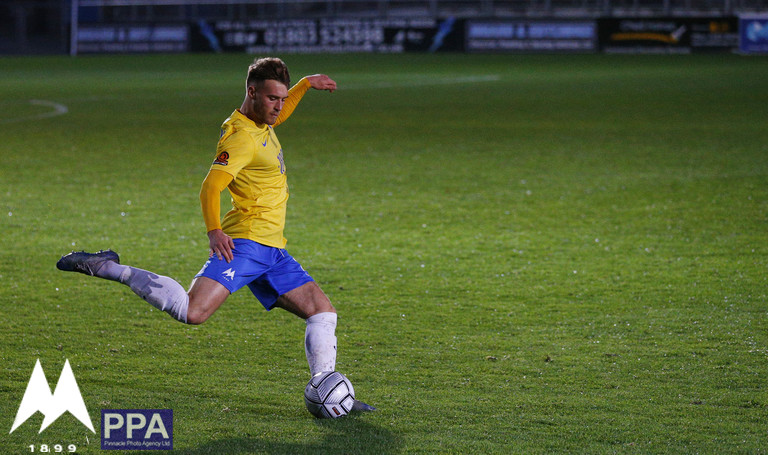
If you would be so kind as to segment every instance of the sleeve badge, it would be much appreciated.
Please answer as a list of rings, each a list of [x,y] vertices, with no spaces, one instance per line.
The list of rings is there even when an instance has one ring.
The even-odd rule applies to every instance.
[[[229,156],[228,152],[224,151],[219,154],[216,158],[213,163],[215,165],[220,165],[224,166],[228,165],[228,162]]]

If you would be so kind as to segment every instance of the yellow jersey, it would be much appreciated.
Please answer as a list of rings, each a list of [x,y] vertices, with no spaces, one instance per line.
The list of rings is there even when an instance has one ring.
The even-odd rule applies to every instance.
[[[258,125],[237,110],[222,124],[220,139],[217,146],[216,157],[210,170],[220,170],[232,175],[233,179],[228,187],[233,207],[222,219],[222,231],[233,238],[246,238],[272,247],[285,248],[286,240],[283,235],[287,203],[289,197],[285,166],[281,146],[271,125]]]
[[[272,126],[257,124],[236,109],[222,124],[220,138],[217,145],[216,156],[210,170],[222,171],[232,176],[232,180],[227,186],[231,196],[232,208],[221,221],[221,230],[232,238],[246,238],[271,247],[284,248],[287,240],[283,236],[287,203],[289,194],[282,148]],[[311,85],[305,77],[289,90],[289,96],[275,124],[277,126],[288,118]],[[204,216],[208,230],[218,228],[218,213],[214,213],[212,207],[218,207],[218,193],[206,195],[204,191],[201,195]],[[203,187],[212,175],[210,171]]]

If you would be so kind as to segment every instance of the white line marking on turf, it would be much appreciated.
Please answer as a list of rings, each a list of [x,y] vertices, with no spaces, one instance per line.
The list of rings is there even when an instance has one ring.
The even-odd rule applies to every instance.
[[[49,111],[33,115],[0,120],[1,124],[30,120],[35,120],[53,117],[66,114],[68,113],[68,107],[62,104],[56,103],[52,101],[42,100],[29,100],[28,104],[39,106],[43,106],[53,108]]]
[[[36,115],[36,118],[46,118],[61,115],[68,113],[68,107],[64,105],[50,101],[44,100],[30,100],[30,104],[36,105],[47,106],[54,109],[50,112]]]
[[[479,76],[472,76],[445,78],[426,76],[418,77],[418,79],[409,79],[390,81],[386,81],[367,83],[359,83],[345,84],[339,89],[363,89],[376,88],[415,87],[439,85],[446,85],[472,83],[491,82],[495,82],[501,80],[500,75],[481,75]]]
[[[387,81],[351,83],[344,83],[339,89],[367,89],[376,88],[383,89],[400,87],[405,88],[430,86],[480,83],[501,81],[501,76],[492,74],[456,77],[441,77],[429,74],[401,74],[399,78],[395,75],[394,80]],[[0,119],[0,124],[6,124],[32,120],[37,120],[59,116],[69,113],[66,105],[46,100],[28,100],[27,103],[31,105],[50,107],[50,111],[32,115],[5,119]],[[78,98],[77,101],[98,101],[118,99],[114,96],[93,96],[84,98]],[[193,94],[190,96],[207,96],[207,94]],[[189,93],[184,96],[190,97]]]

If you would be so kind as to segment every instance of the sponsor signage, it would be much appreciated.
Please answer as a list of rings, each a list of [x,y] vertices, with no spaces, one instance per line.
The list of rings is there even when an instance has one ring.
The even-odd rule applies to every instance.
[[[77,53],[171,53],[186,52],[189,47],[189,25],[161,25],[145,24],[143,25],[81,25],[77,31],[76,39]]]
[[[39,358],[34,367],[9,434],[14,432],[34,415],[40,412],[44,417],[38,434],[42,433],[66,413],[70,414],[91,432],[96,433],[69,361],[65,362],[52,394]],[[173,450],[173,411],[169,409],[101,409],[101,450]],[[76,444],[63,442],[53,444],[30,441],[25,450],[31,453],[76,453],[78,448]]]
[[[191,48],[196,51],[229,51],[256,54],[283,53],[352,52],[397,53],[411,51],[441,50],[455,45],[451,36],[455,20],[440,21],[428,18],[380,19],[350,18],[346,19],[320,19],[268,20],[197,22]]]
[[[768,15],[761,15],[759,16],[743,16],[739,18],[740,23],[739,27],[740,31],[739,46],[740,51],[746,53],[768,53]]]
[[[596,24],[592,21],[534,20],[467,20],[466,25],[466,50],[472,52],[506,51],[511,52],[594,52],[596,48]]]
[[[171,409],[102,409],[101,450],[173,450],[173,413]]]
[[[602,50],[608,53],[680,53],[684,54],[701,51],[733,51],[738,45],[738,23],[735,17],[688,18],[680,17],[659,17],[657,18],[603,18],[598,20],[599,43]]]

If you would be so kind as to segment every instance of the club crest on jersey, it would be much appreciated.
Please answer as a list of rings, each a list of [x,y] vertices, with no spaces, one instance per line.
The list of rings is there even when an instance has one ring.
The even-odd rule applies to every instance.
[[[224,151],[219,154],[216,158],[213,163],[215,165],[220,165],[224,166],[228,165],[228,162],[229,156],[228,152]]]

